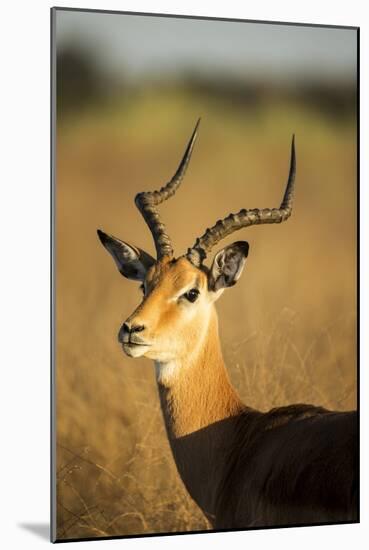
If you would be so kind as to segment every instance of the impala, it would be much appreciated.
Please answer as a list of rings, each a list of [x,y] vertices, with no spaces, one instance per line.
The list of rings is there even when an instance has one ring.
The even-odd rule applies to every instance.
[[[99,239],[112,256],[122,276],[141,282],[143,300],[119,329],[118,339],[129,358],[143,356],[154,360],[160,401],[167,434],[178,472],[187,490],[215,529],[327,522],[358,521],[357,463],[356,450],[357,424],[356,412],[335,412],[307,404],[291,405],[260,412],[245,405],[230,382],[222,356],[215,303],[226,289],[234,285],[240,277],[249,251],[248,242],[237,241],[217,252],[210,268],[203,263],[214,245],[233,232],[252,225],[283,222],[291,216],[296,166],[294,137],[292,141],[289,175],[283,199],[279,208],[242,210],[219,221],[204,233],[184,255],[174,257],[171,241],[158,212],[158,205],[174,195],[182,180],[190,159],[198,131],[198,121],[176,173],[166,186],[157,191],[139,193],[134,200],[152,234],[156,249],[156,259],[139,248],[98,230]]]

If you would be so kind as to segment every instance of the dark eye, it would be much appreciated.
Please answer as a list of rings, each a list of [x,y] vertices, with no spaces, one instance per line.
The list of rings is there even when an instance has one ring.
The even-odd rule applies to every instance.
[[[139,288],[140,288],[140,289],[143,293],[145,296],[145,287],[143,283],[142,283]]]
[[[184,296],[189,302],[194,303],[197,299],[199,295],[199,290],[195,288],[194,288],[185,293]]]

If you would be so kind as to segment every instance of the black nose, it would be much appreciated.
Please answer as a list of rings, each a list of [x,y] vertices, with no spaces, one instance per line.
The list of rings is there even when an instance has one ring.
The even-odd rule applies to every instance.
[[[121,331],[129,333],[130,331],[130,323],[129,325],[126,321],[125,324],[124,322],[121,328]]]
[[[128,322],[125,322],[120,329],[118,335],[118,340],[121,344],[122,343],[129,340],[129,335],[134,333],[141,332],[145,329],[145,325],[132,324]],[[123,337],[126,336],[126,338]]]

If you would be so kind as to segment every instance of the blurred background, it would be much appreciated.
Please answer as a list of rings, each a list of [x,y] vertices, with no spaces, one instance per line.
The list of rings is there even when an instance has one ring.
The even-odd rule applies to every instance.
[[[160,188],[173,175],[198,117],[202,118],[199,136],[182,188],[159,209],[180,256],[208,226],[227,214],[245,208],[279,206],[288,174],[291,134],[296,133],[297,169],[295,204],[292,218],[283,225],[246,228],[224,241],[218,249],[234,240],[247,239],[250,244],[249,260],[239,284],[224,294],[218,304],[222,346],[231,379],[247,405],[263,410],[300,401],[340,410],[356,408],[356,58],[357,38],[355,29],[314,27],[56,10],[57,103],[56,156],[56,338],[57,406],[57,488],[58,538],[91,537],[208,529],[206,521],[186,492],[178,476],[164,432],[152,363],[144,359],[133,360],[124,356],[117,342],[118,329],[142,298],[137,284],[122,278],[95,235],[97,227],[154,254],[152,237],[133,203],[136,192]]]

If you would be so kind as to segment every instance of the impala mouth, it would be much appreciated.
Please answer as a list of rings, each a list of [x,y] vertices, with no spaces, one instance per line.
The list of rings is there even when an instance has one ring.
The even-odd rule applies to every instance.
[[[139,343],[128,341],[130,342],[123,342],[122,347],[124,352],[130,357],[138,357],[143,355],[150,346],[150,344],[144,343]]]
[[[125,342],[124,341],[123,346],[134,347],[149,347],[149,344],[145,343],[140,343],[132,342],[128,341],[130,342]]]

